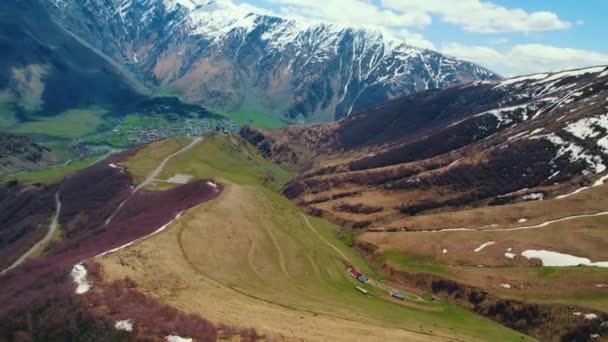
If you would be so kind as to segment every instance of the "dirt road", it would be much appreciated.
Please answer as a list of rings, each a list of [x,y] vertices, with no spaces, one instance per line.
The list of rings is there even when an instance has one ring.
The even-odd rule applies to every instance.
[[[524,230],[537,229],[546,227],[552,224],[567,221],[583,218],[589,218],[593,217],[606,216],[608,215],[608,211],[606,212],[601,212],[593,214],[586,214],[569,216],[557,219],[546,221],[542,223],[535,225],[526,226],[522,226],[507,228],[492,228],[488,229],[480,228],[450,228],[431,230],[411,231],[407,231],[403,233],[428,233],[451,232],[499,232],[504,231],[504,232]]]
[[[336,246],[332,244],[316,231],[309,221],[305,214],[301,213],[301,215],[305,221],[307,225],[325,244],[336,251],[347,263],[351,264],[351,263],[347,256],[342,253]],[[388,294],[392,289],[384,284],[380,282],[368,277],[366,283],[377,288],[387,292]],[[405,292],[406,295],[413,298],[413,300],[418,301],[424,302],[425,300],[420,296],[409,292]]]
[[[45,236],[33,246],[17,260],[11,265],[7,268],[3,270],[0,274],[4,274],[14,268],[20,265],[24,262],[29,258],[40,248],[41,248],[52,240],[53,236],[59,225],[58,223],[61,210],[61,203],[59,193],[55,193],[55,198],[56,210],[49,227],[49,228]]]
[[[150,173],[148,175],[146,179],[134,189],[127,199],[120,203],[113,213],[106,219],[105,224],[109,224],[113,219],[120,211],[124,204],[128,202],[131,197],[136,193],[143,188],[147,186],[154,181],[163,170],[169,160],[170,160],[176,156],[187,151],[203,140],[203,137],[196,137],[191,143],[186,146],[163,159],[159,165]]]
[[[350,261],[347,256],[342,253],[339,249],[328,241],[316,231],[310,223],[307,217],[302,212],[301,215],[305,221],[306,224],[311,230],[315,234],[328,246],[336,251],[346,262],[350,263]]]

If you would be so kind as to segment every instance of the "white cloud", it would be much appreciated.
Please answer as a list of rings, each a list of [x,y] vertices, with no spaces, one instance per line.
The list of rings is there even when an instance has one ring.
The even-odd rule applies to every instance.
[[[278,5],[280,13],[294,16],[325,20],[348,24],[375,25],[390,27],[425,27],[432,23],[432,15],[437,15],[445,21],[459,26],[469,32],[487,33],[506,32],[526,32],[569,29],[573,24],[559,18],[557,14],[547,11],[528,12],[518,8],[507,8],[490,2],[477,0],[460,0],[447,2],[443,0],[381,0],[381,5],[377,5],[369,0],[264,0]]]
[[[529,12],[516,8],[508,8],[491,3],[478,0],[466,0],[450,1],[448,5],[445,0],[382,0],[384,8],[389,8],[402,13],[410,12],[432,14],[437,15],[447,22],[457,25],[470,32],[485,33],[510,32],[524,32],[568,29],[573,25],[569,22],[562,20],[554,13],[546,11]]]
[[[425,27],[433,22],[429,14],[411,11],[407,13],[401,13],[378,6],[366,0],[264,0],[278,6],[275,12],[270,13],[266,10],[266,14],[271,14],[282,17],[295,20],[301,23],[332,23],[346,26],[367,27],[378,29],[388,40],[401,41],[414,46],[430,49],[435,49],[435,45],[430,41],[426,39],[419,33],[408,30],[404,27]],[[248,6],[255,12],[256,7],[245,2],[238,6]],[[259,9],[256,13],[261,13]]]
[[[457,43],[449,43],[443,45],[441,52],[477,63],[501,74],[505,76],[511,76],[542,72],[556,71],[560,70],[608,64],[608,55],[591,51],[556,47],[547,45],[535,44],[527,44],[515,45],[509,49],[499,50],[493,48],[481,46],[468,46]]]
[[[490,40],[490,44],[495,45],[503,45],[508,43],[510,41],[506,38],[497,38]]]
[[[399,30],[392,30],[385,33],[388,37],[405,42],[407,44],[427,49],[436,50],[435,45],[430,41],[426,39],[419,33],[410,31],[405,29]]]
[[[410,11],[402,13],[386,8],[382,8],[364,0],[266,0],[269,2],[279,5],[279,11],[284,15],[290,17],[302,17],[317,20],[321,20],[344,24],[365,26],[374,25],[388,27],[402,27],[409,26],[422,27],[431,24],[432,20],[429,14],[416,11]]]
[[[423,28],[432,24],[432,16],[437,16],[446,22],[454,24],[467,31],[485,33],[508,32],[524,32],[567,29],[573,25],[569,22],[562,20],[554,13],[545,11],[530,12],[515,8],[508,8],[491,3],[478,0],[465,0],[451,1],[447,5],[445,0],[380,0],[376,3],[369,0],[263,0],[275,5],[276,11],[280,16],[304,22],[328,22],[346,25],[371,26],[380,28],[385,35],[420,47],[434,49],[434,44],[419,33],[410,31],[410,27]],[[505,44],[507,41],[492,44]]]

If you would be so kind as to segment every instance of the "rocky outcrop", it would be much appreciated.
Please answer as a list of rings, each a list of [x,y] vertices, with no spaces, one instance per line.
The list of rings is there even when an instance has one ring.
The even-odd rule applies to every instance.
[[[29,137],[4,133],[0,133],[0,175],[13,172],[32,169],[47,166],[56,162],[57,159],[50,149],[36,143]]]

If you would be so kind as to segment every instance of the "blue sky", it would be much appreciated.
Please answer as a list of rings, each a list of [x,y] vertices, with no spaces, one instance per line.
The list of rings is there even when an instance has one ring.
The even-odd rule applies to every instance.
[[[299,20],[333,22],[349,25],[377,26],[389,35],[412,45],[429,48],[478,63],[506,76],[510,76],[603,64],[608,64],[608,45],[606,41],[608,0],[586,0],[582,1],[564,0],[493,0],[489,1],[475,0],[236,0],[237,3],[246,4],[267,10],[274,14]]]

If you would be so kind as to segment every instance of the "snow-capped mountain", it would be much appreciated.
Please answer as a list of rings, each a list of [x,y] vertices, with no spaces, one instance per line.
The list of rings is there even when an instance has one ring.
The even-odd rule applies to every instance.
[[[203,102],[212,107],[229,110],[252,110],[268,112],[291,121],[318,121],[339,118],[359,109],[410,93],[475,80],[498,79],[497,75],[474,64],[389,39],[377,29],[350,27],[331,24],[304,23],[254,12],[242,5],[236,5],[228,0],[90,0],[85,2],[74,0],[51,0],[47,6],[58,22],[111,58],[125,65],[141,80],[153,87],[167,88],[178,92],[188,101]]]

